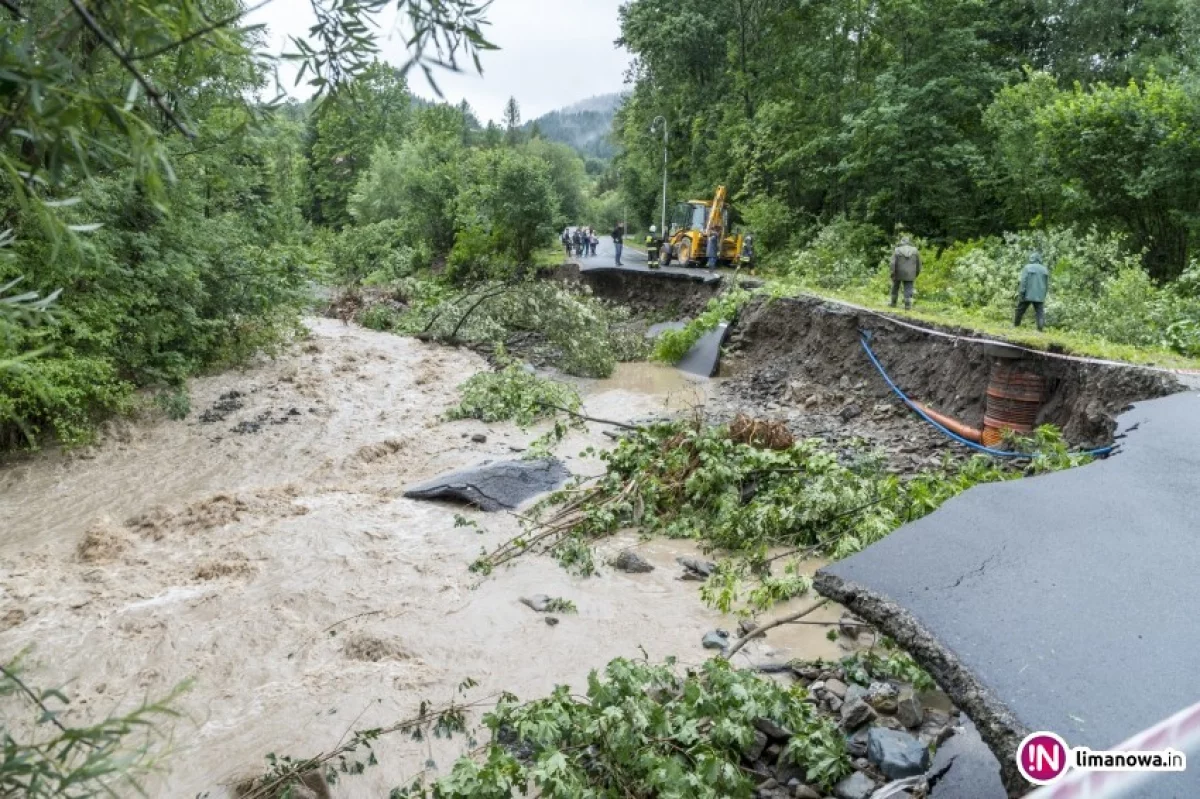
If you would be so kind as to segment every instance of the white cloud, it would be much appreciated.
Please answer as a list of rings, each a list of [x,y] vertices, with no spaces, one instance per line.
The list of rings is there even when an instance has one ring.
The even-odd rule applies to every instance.
[[[495,0],[488,12],[487,38],[501,49],[481,55],[484,74],[439,72],[434,76],[448,101],[468,100],[481,120],[498,119],[509,96],[516,97],[526,120],[591,96],[620,91],[630,55],[613,43],[619,36],[618,8],[622,0]],[[310,0],[274,0],[248,17],[250,23],[266,23],[272,52],[284,51],[289,36],[305,36],[313,21]],[[394,16],[393,12],[381,20],[380,41],[382,58],[393,64],[402,65],[407,57],[401,36],[392,32]],[[413,92],[433,99],[435,93],[418,70],[409,74]],[[297,96],[308,96],[307,86],[291,87],[294,75],[286,63],[281,69],[287,89]]]

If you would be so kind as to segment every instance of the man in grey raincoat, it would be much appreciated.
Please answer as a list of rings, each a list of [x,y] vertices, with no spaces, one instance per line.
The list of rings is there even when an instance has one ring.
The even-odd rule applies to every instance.
[[[890,271],[892,282],[890,306],[896,307],[900,289],[903,285],[905,308],[911,309],[915,281],[921,270],[921,258],[918,249],[912,245],[910,238],[906,236],[901,239],[901,243],[896,247],[892,255],[890,265]]]

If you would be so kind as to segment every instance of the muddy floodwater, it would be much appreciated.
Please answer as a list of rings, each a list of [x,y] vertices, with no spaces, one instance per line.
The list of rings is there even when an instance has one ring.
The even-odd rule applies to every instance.
[[[607,569],[591,580],[572,577],[547,558],[529,556],[483,580],[466,570],[473,558],[519,531],[515,517],[402,498],[404,486],[452,469],[515,456],[540,430],[441,419],[462,380],[487,365],[475,354],[314,319],[311,338],[278,360],[193,382],[191,415],[184,421],[119,422],[93,449],[43,454],[0,468],[0,659],[30,648],[26,674],[38,685],[62,686],[74,700],[65,721],[77,722],[135,705],[191,678],[195,685],[177,703],[184,716],[174,724],[162,772],[148,785],[151,796],[228,796],[230,782],[262,770],[267,752],[303,757],[335,747],[350,730],[385,725],[411,715],[423,699],[445,702],[468,677],[480,683],[467,697],[484,699],[502,690],[533,699],[564,682],[581,688],[588,671],[619,655],[697,663],[709,655],[699,644],[705,631],[737,624],[701,605],[696,583],[679,581],[675,557],[696,552],[688,542],[640,542],[630,534],[604,543],[606,551],[635,545],[659,569],[647,575],[627,575]],[[609,381],[580,381],[588,413],[620,422],[702,404],[707,387],[665,366],[623,364]],[[337,788],[342,796],[380,795],[415,774],[429,757],[444,770],[461,746],[390,739],[376,747],[381,765]],[[744,650],[739,662],[843,655],[820,626],[791,626]],[[601,465],[578,455],[585,447],[611,445],[598,424],[570,435],[559,452],[575,473],[596,474]],[[569,598],[579,609],[553,628],[518,600],[534,592]],[[477,521],[486,533],[454,526],[457,512]],[[812,620],[836,620],[841,610],[830,606]]]

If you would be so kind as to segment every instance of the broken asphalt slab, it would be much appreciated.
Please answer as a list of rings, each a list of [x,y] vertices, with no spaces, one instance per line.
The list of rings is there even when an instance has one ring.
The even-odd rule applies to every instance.
[[[998,759],[1006,786],[1014,795],[1028,788],[1014,766],[1015,747],[1030,730],[1056,731],[1071,745],[1110,748],[1195,702],[1195,664],[1200,662],[1200,625],[1196,624],[1196,577],[1200,569],[1200,393],[1188,392],[1137,404],[1119,417],[1119,453],[1086,466],[1023,480],[977,486],[856,555],[819,571],[815,587],[879,627],[914,655],[972,720]],[[1148,781],[1134,796],[1200,796],[1200,768]]]
[[[678,369],[687,373],[707,378],[715,376],[719,370],[722,347],[728,334],[729,323],[721,322],[718,327],[702,336],[688,351],[677,365]]]
[[[524,461],[487,462],[472,468],[443,475],[410,487],[404,493],[405,498],[425,500],[442,499],[456,500],[473,505],[487,512],[516,508],[527,499],[555,488],[563,483],[571,474],[556,458]]]

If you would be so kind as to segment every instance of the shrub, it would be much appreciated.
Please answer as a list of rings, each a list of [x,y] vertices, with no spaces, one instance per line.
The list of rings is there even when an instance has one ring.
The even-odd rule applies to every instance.
[[[478,373],[469,378],[459,387],[462,397],[461,402],[447,413],[449,419],[475,418],[486,422],[514,421],[523,426],[528,426],[540,419],[556,414],[554,406],[574,411],[578,409],[581,403],[579,396],[571,387],[539,376],[520,363],[510,362],[498,371]]]
[[[853,221],[843,216],[839,216],[819,230],[813,240],[793,258],[789,268],[791,274],[814,286],[822,288],[842,288],[867,281],[875,271],[886,243],[885,233],[875,226]]]

